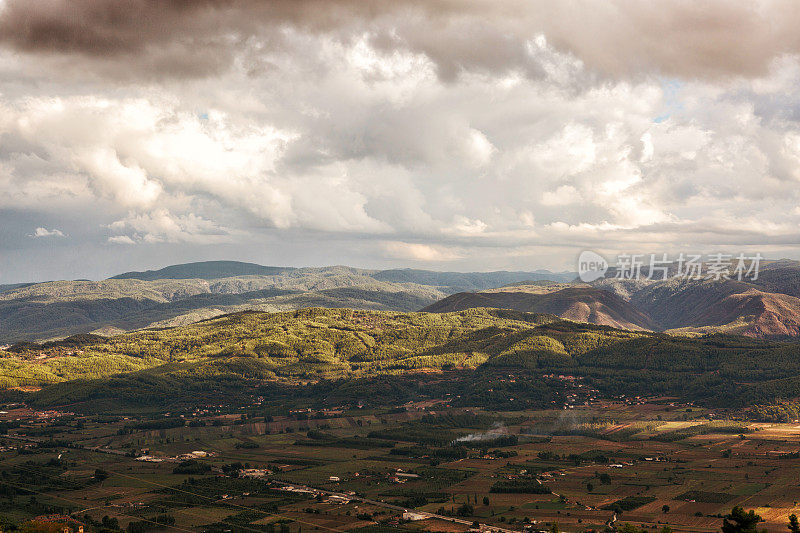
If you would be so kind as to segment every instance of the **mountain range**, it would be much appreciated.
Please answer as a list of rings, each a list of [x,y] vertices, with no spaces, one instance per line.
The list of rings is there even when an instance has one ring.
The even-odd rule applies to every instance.
[[[756,280],[691,280],[675,278],[659,281],[604,278],[588,284],[576,281],[576,273],[537,270],[524,272],[440,272],[410,269],[373,270],[339,266],[311,268],[278,267],[231,261],[212,261],[168,266],[158,270],[123,273],[104,280],[55,281],[0,286],[0,344],[55,339],[81,333],[108,335],[144,328],[180,326],[234,312],[249,310],[276,312],[312,307],[408,312],[421,310],[434,313],[455,312],[482,307],[551,314],[564,319],[636,331],[655,331],[686,335],[717,333],[737,334],[759,338],[792,338],[800,336],[800,262],[783,260],[765,263]]]
[[[680,278],[661,280],[603,278],[589,284],[575,282],[566,284],[550,283],[515,284],[504,288],[454,294],[423,309],[430,312],[451,312],[477,307],[495,307],[527,312],[552,313],[567,319],[633,330],[650,330],[692,335],[720,332],[762,338],[790,338],[800,336],[800,263],[785,260],[767,263],[755,280],[711,279],[696,280]]]
[[[311,307],[346,308],[395,311],[415,311],[456,292],[482,290],[522,281],[541,280],[567,281],[575,277],[574,273],[553,273],[548,271],[467,273],[426,271],[409,269],[371,270],[339,266],[312,268],[275,267],[232,261],[210,261],[169,266],[163,269],[123,273],[101,281],[77,280],[0,286],[0,343],[44,340],[91,332],[107,335],[140,328],[177,326],[241,310],[256,310],[274,312]]]

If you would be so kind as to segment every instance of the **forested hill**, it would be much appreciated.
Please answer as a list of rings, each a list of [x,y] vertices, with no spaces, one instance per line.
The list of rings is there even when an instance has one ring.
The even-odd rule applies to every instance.
[[[296,270],[290,267],[278,267],[264,266],[252,263],[233,261],[205,261],[168,266],[157,270],[149,270],[141,272],[133,271],[113,276],[109,279],[135,279],[149,281],[164,279],[203,279],[207,280],[240,276],[272,276]]]
[[[171,266],[156,270],[124,273],[102,281],[64,281],[0,287],[0,344],[34,340],[46,340],[81,333],[95,332],[107,335],[140,328],[182,325],[227,313],[245,310],[255,310],[275,312],[310,307],[349,308],[397,311],[415,311],[455,292],[467,290],[479,290],[525,280],[548,279],[560,280],[574,277],[571,273],[516,272],[461,273],[414,270],[368,270],[342,266],[315,268],[274,267],[230,261],[212,261]]]
[[[89,336],[40,345],[20,345],[0,354],[0,371],[3,387],[44,385],[43,389],[27,400],[43,406],[70,405],[70,409],[124,408],[131,409],[180,403],[217,402],[250,395],[273,397],[278,386],[291,389],[290,395],[334,394],[327,384],[336,383],[337,394],[352,400],[375,401],[369,392],[374,383],[394,383],[385,393],[408,398],[429,395],[420,385],[441,371],[449,375],[437,384],[437,394],[459,396],[460,402],[509,409],[551,401],[549,374],[571,375],[586,387],[596,387],[604,394],[669,395],[720,406],[743,406],[800,396],[800,358],[797,345],[718,335],[694,339],[571,322],[553,316],[492,309],[472,309],[457,313],[404,313],[315,308],[281,313],[243,312],[182,327],[132,332],[105,339]],[[305,389],[305,383],[323,389]]]

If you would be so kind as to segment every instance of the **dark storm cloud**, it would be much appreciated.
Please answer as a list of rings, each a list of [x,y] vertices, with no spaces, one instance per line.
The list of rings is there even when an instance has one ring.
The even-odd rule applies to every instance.
[[[711,78],[733,75],[762,75],[775,57],[800,51],[800,35],[794,30],[800,22],[800,9],[791,1],[733,2],[719,0],[658,2],[627,0],[600,1],[488,0],[79,0],[7,0],[0,16],[0,39],[7,46],[22,52],[55,56],[78,55],[105,66],[104,72],[112,72],[107,62],[116,61],[117,73],[184,76],[205,76],[228,66],[235,52],[254,37],[272,47],[280,48],[280,31],[287,27],[346,40],[369,31],[374,47],[407,49],[425,54],[435,62],[442,78],[451,79],[463,70],[498,71],[516,69],[536,76],[540,70],[527,52],[526,41],[542,32],[552,44],[577,56],[588,65],[608,75],[623,76],[654,72],[669,76]]]
[[[398,11],[390,2],[372,2],[313,0],[275,0],[271,1],[235,0],[10,0],[0,15],[0,41],[18,51],[51,56],[75,55],[99,62],[117,61],[120,73],[132,68],[152,74],[194,76],[211,74],[229,64],[236,50],[242,48],[247,39],[255,36],[264,39],[271,47],[280,47],[280,28],[288,26],[312,33],[336,32],[345,38],[360,25],[371,21],[385,13]]]

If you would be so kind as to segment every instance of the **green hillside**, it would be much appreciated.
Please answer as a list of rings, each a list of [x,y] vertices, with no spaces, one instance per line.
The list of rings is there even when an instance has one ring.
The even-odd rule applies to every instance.
[[[70,380],[118,373],[110,366],[128,364],[144,368],[170,363],[201,363],[202,369],[216,369],[219,363],[244,358],[252,359],[259,376],[271,378],[297,378],[349,376],[403,369],[440,368],[446,365],[475,367],[487,360],[488,355],[477,351],[498,353],[499,341],[510,342],[509,333],[529,330],[531,326],[552,321],[554,317],[482,310],[454,314],[396,313],[367,312],[349,309],[310,309],[279,313],[243,312],[182,327],[147,330],[118,335],[99,342],[85,342],[79,348],[61,343],[27,344],[16,346],[0,362],[3,366],[1,383],[6,386],[23,385],[12,377],[18,373],[22,379]]]
[[[559,320],[553,316],[482,308],[444,314],[380,312],[314,308],[282,313],[243,312],[182,327],[137,331],[102,340],[92,338],[40,345],[22,345],[0,354],[0,383],[5,387],[40,385],[46,387],[31,399],[36,404],[113,408],[229,400],[252,401],[255,396],[275,399],[280,396],[318,398],[336,393],[351,399],[370,398],[369,390],[394,379],[385,393],[411,398],[436,381],[435,394],[458,394],[461,401],[512,408],[550,399],[553,387],[543,376],[553,373],[570,374],[606,394],[659,394],[680,396],[714,405],[744,405],[800,396],[800,360],[797,345],[715,335],[697,339],[623,330]],[[500,381],[514,383],[514,395],[487,386],[498,373],[508,376]]]

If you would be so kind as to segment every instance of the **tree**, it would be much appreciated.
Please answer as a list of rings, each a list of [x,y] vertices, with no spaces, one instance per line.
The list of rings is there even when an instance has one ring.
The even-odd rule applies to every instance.
[[[788,529],[793,533],[800,533],[800,523],[796,514],[789,515],[789,520]]]
[[[468,503],[464,503],[458,508],[457,513],[460,516],[470,516],[474,513],[474,509],[473,505]]]
[[[483,504],[484,506],[488,506],[490,503],[490,501],[488,497],[484,496],[483,499]]]
[[[594,488],[594,487],[593,483],[589,482],[591,483],[587,483],[586,488],[587,488],[587,492],[592,492]]]
[[[93,476],[96,481],[101,482],[108,478],[109,476],[108,472],[105,471],[101,469],[96,469]]]
[[[670,510],[670,506],[665,504],[665,505],[662,506],[662,512],[665,514],[669,512]]]
[[[730,514],[723,518],[722,533],[761,533],[766,530],[758,530],[757,526],[763,519],[752,510],[745,512],[743,508],[739,506],[735,506],[732,510]]]
[[[551,533],[560,533],[560,529],[558,523],[556,522],[554,522],[551,527],[549,531]]]

